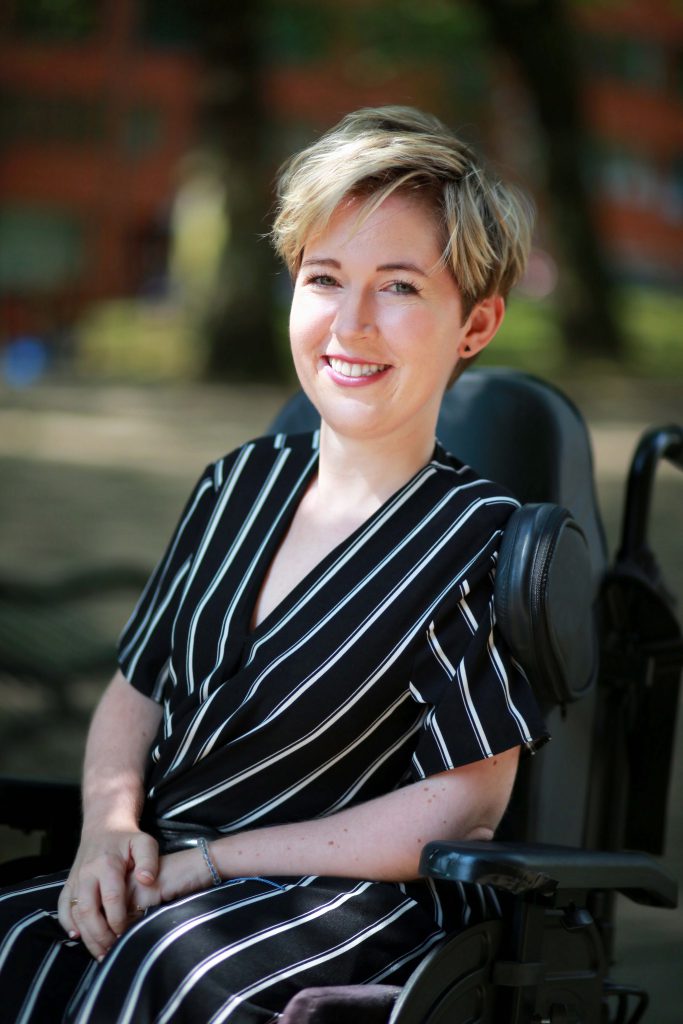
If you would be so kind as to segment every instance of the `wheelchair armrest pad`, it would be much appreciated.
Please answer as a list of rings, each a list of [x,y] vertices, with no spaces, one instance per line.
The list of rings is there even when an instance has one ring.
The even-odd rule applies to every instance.
[[[36,830],[77,829],[80,824],[80,789],[77,783],[7,777],[0,777],[0,825],[5,825],[28,832]]]
[[[458,842],[437,841],[426,844],[421,856],[420,871],[423,876],[452,881],[488,884],[515,894],[537,893],[548,896],[563,890],[617,890],[636,902],[648,905],[673,908],[677,906],[677,885],[654,858],[644,853],[599,851],[543,844],[519,844],[510,842],[484,841]]]

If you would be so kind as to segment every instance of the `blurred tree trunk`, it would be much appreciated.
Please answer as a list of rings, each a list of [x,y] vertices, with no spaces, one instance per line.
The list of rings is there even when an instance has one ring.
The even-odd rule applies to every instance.
[[[492,37],[513,59],[534,103],[545,142],[547,165],[547,184],[552,205],[557,242],[565,257],[564,276],[560,283],[560,313],[564,334],[570,350],[601,356],[617,357],[623,353],[623,339],[613,313],[613,291],[599,247],[592,212],[583,177],[584,134],[573,26],[566,13],[564,0],[480,0],[480,8],[486,15]]]
[[[209,354],[207,372],[211,378],[277,378],[280,368],[275,342],[273,311],[274,258],[267,240],[262,237],[268,228],[267,216],[271,202],[269,174],[264,149],[266,134],[258,43],[260,0],[232,4],[223,0],[198,0],[192,11],[197,22],[199,48],[205,69],[201,80],[200,125],[203,141],[221,158],[225,168],[228,240],[220,268],[217,289],[207,315]]]

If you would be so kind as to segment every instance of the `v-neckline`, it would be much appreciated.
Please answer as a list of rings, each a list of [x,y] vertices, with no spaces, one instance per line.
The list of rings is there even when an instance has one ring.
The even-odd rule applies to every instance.
[[[437,439],[430,459],[412,475],[409,479],[380,504],[377,509],[307,571],[305,575],[289,590],[256,626],[252,626],[256,602],[264,584],[266,575],[290,527],[297,510],[318,470],[319,458],[314,460],[297,487],[291,494],[277,525],[262,552],[242,597],[244,611],[242,616],[245,651],[253,647],[259,639],[295,605],[299,599],[327,570],[356,540],[359,535],[370,527],[376,519],[383,515],[388,505],[398,500],[430,466],[438,457],[440,446]]]
[[[303,577],[268,613],[257,625],[253,625],[256,604],[270,567],[290,527],[297,510],[318,470],[319,460],[319,451],[302,476],[297,487],[291,493],[268,540],[253,568],[250,578],[242,596],[243,612],[241,617],[242,621],[245,647],[251,646],[261,634],[265,625],[285,608],[293,593],[307,577]],[[316,571],[320,562],[311,571]]]

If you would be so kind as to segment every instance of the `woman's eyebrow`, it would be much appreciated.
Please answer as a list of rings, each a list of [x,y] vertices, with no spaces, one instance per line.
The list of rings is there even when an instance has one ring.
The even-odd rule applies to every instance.
[[[316,265],[320,266],[321,265],[333,267],[337,269],[341,269],[341,264],[337,259],[311,256],[302,260],[301,266]]]
[[[376,269],[379,271],[406,271],[419,274],[426,277],[428,274],[418,266],[415,264],[407,262],[396,262],[379,265]]]
[[[393,262],[382,264],[377,266],[376,270],[381,272],[392,271],[405,271],[415,273],[425,277],[429,275],[425,271],[415,264],[408,262]],[[337,259],[311,256],[302,260],[302,266],[316,265],[321,266],[329,266],[337,269],[341,269],[341,264]]]

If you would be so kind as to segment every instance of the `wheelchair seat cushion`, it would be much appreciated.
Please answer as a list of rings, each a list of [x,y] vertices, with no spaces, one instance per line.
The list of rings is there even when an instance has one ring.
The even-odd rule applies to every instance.
[[[386,1024],[401,989],[396,985],[362,985],[314,987],[302,990],[289,1003],[279,1018],[279,1024],[370,1024]]]

